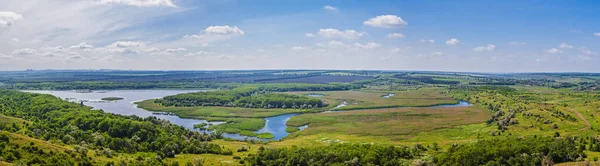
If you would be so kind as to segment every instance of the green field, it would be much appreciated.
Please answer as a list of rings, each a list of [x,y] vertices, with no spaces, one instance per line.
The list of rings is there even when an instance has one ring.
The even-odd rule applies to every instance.
[[[335,112],[316,114],[306,114],[293,117],[288,121],[288,125],[295,126],[309,125],[310,127],[298,134],[309,135],[323,133],[337,133],[345,135],[370,136],[378,136],[393,140],[400,141],[402,137],[413,135],[422,132],[451,128],[456,126],[483,123],[489,118],[490,112],[484,109],[473,106],[469,107],[433,108],[395,108],[353,111]]]
[[[448,96],[442,95],[443,89],[437,88],[422,88],[422,89],[406,91],[388,91],[390,92],[382,91],[344,91],[310,92],[285,92],[291,94],[299,94],[303,95],[312,94],[322,94],[325,96],[319,97],[326,100],[330,103],[341,103],[345,101],[347,105],[343,107],[334,109],[337,110],[346,110],[369,109],[381,108],[404,107],[420,107],[444,104],[456,104],[458,101]],[[388,98],[381,97],[390,94],[396,95]]]

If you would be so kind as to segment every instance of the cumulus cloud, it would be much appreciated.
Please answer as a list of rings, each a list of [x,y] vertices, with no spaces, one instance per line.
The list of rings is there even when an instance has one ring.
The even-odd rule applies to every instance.
[[[559,46],[559,48],[568,49],[573,48],[573,46],[566,43],[561,43]]]
[[[318,33],[318,35],[319,35],[326,38],[333,38],[352,39],[356,39],[364,36],[368,34],[365,32],[358,32],[354,30],[349,30],[341,31],[337,29],[329,28],[327,29],[320,29]]]
[[[598,33],[594,33],[593,35],[599,37],[600,37],[600,32],[596,32]]]
[[[372,49],[381,47],[381,45],[377,43],[371,42],[365,44],[357,43],[353,44],[356,45],[354,46],[360,49]]]
[[[308,48],[300,46],[294,46],[296,47],[292,47],[291,50],[294,51],[299,51],[308,49]]]
[[[173,0],[100,0],[95,3],[104,5],[113,4],[119,4],[132,6],[143,7],[165,6],[170,7],[178,7],[171,1]]]
[[[333,11],[338,11],[338,9],[337,8],[332,6],[327,5],[323,7],[324,10]]]
[[[35,49],[27,48],[23,48],[19,49],[13,50],[12,55],[22,56],[33,55],[37,54],[37,51]]]
[[[20,14],[8,11],[0,11],[0,28],[4,28],[9,27],[13,24],[14,24],[14,22],[23,18],[24,17]]]
[[[243,31],[239,28],[237,26],[231,27],[227,25],[223,26],[211,26],[202,31],[207,34],[227,35],[244,35],[244,31]]]
[[[554,54],[558,53],[562,53],[563,51],[556,48],[552,48],[552,49],[545,50],[546,53]]]
[[[394,28],[403,27],[409,24],[401,18],[395,15],[381,15],[363,22],[364,25],[375,27],[386,28]]]
[[[146,46],[143,42],[125,41],[119,41],[111,44],[105,47],[95,49],[102,52],[110,53],[129,54],[136,54],[140,52],[140,50],[147,50],[143,48]]]
[[[390,38],[404,38],[406,37],[402,34],[398,33],[393,33],[389,34],[385,37]]]
[[[69,49],[77,49],[81,50],[90,51],[93,47],[94,49],[93,45],[88,44],[85,42],[83,42],[77,45],[70,46]]]
[[[234,37],[242,36],[246,33],[245,32],[236,26],[232,27],[228,25],[223,25],[225,26],[211,26],[205,29],[199,34],[189,35],[185,35],[184,38],[189,39],[195,39],[199,40],[205,44],[216,41],[227,40]]]
[[[454,46],[460,44],[460,41],[458,39],[454,38],[451,39],[446,41],[446,44],[452,46]]]
[[[433,39],[421,39],[418,41],[425,43],[435,43],[435,40]]]
[[[474,48],[473,51],[478,52],[487,52],[494,51],[496,47],[495,45],[489,44],[487,46],[483,46]]]
[[[305,33],[305,35],[303,36],[311,38],[315,37],[314,34],[310,33]]]

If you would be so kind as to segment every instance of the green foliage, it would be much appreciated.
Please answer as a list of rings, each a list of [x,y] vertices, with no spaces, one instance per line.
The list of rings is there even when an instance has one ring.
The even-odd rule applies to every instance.
[[[83,155],[69,151],[55,151],[51,149],[46,149],[31,142],[28,144],[20,144],[13,141],[7,132],[0,132],[0,156],[5,162],[14,163],[24,163],[27,165],[33,165],[37,164],[42,165],[52,164],[57,165],[74,165],[75,161],[84,162],[89,162],[87,158]]]
[[[65,101],[50,95],[37,94],[14,91],[0,90],[0,113],[9,116],[17,117],[34,123],[27,127],[25,133],[31,137],[44,140],[61,140],[63,144],[84,145],[91,149],[111,149],[118,152],[130,153],[141,152],[157,152],[164,157],[174,157],[175,154],[184,153],[200,154],[204,153],[225,154],[230,152],[223,149],[218,145],[209,143],[212,139],[220,138],[220,136],[211,134],[203,134],[187,130],[182,127],[171,124],[165,120],[160,120],[154,117],[142,118],[135,116],[124,116],[105,113],[100,110],[92,110],[88,107]]]
[[[293,133],[299,131],[299,128],[297,127],[287,127],[286,130],[286,132],[291,133]]]
[[[300,147],[294,146],[289,148],[271,149],[265,149],[254,155],[250,155],[244,160],[250,165],[406,165],[408,159],[414,159],[421,155],[423,149],[403,147],[398,147],[386,145],[368,144],[334,144],[326,146],[314,146]]]
[[[263,128],[266,122],[264,119],[254,118],[231,118],[229,119],[222,119],[227,121],[225,122],[227,123],[217,125],[213,125],[208,128],[211,130],[215,130],[227,133],[240,133],[241,135],[250,136],[255,136],[255,134],[251,131],[261,130],[259,129]]]
[[[579,149],[574,139],[562,138],[541,137],[537,138],[527,137],[529,138],[512,138],[485,140],[481,140],[474,143],[452,146],[447,151],[437,155],[437,164],[442,165],[484,165],[488,164],[507,165],[540,165],[544,159],[551,159],[552,162],[557,163],[575,161],[579,158],[584,158],[583,149]]]
[[[288,108],[309,109],[315,107],[326,107],[328,103],[325,103],[319,99],[298,95],[271,93],[272,92],[277,92],[299,90],[336,90],[349,88],[346,86],[339,86],[334,84],[330,85],[312,85],[308,86],[303,84],[292,84],[294,85],[280,86],[266,85],[257,87],[251,86],[239,87],[232,90],[222,90],[206,92],[200,92],[181,94],[165,97],[162,99],[155,100],[154,102],[162,104],[164,106],[183,106],[187,107],[196,106],[220,106],[233,107],[256,108]]]
[[[101,100],[110,101],[122,100],[125,98],[119,97],[104,97],[106,98],[101,98]]]
[[[264,139],[270,139],[274,138],[274,135],[271,133],[260,133],[256,135],[257,138]]]

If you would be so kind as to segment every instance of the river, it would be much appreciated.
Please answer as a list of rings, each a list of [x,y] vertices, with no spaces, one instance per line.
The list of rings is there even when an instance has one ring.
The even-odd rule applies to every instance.
[[[106,112],[124,115],[135,115],[143,118],[151,116],[154,116],[161,119],[169,120],[171,123],[182,126],[188,129],[203,132],[207,132],[193,128],[194,124],[206,123],[208,124],[217,125],[224,122],[208,122],[205,120],[181,118],[174,115],[158,115],[146,110],[138,108],[135,102],[150,99],[162,98],[163,97],[182,93],[199,92],[199,90],[109,90],[93,91],[89,93],[78,93],[74,91],[56,91],[34,90],[27,90],[24,92],[29,92],[47,94],[53,95],[63,99],[69,99],[95,101],[100,101],[101,98],[108,97],[121,97],[125,99],[121,100],[106,102],[84,102],[85,105],[93,107],[95,109],[101,109]],[[266,123],[263,128],[254,133],[261,133],[268,132],[273,134],[275,138],[269,139],[260,139],[253,137],[249,137],[236,134],[223,134],[224,137],[234,139],[242,140],[251,138],[254,139],[267,141],[272,140],[278,140],[284,138],[290,134],[285,130],[287,127],[286,122],[292,117],[298,115],[294,113],[292,114],[287,114],[266,118],[265,117]],[[471,104],[467,102],[461,101],[457,104],[450,104],[431,106],[432,108],[466,106],[470,106]],[[300,130],[306,129],[309,126],[300,126]],[[344,102],[335,108],[343,107],[346,103]]]

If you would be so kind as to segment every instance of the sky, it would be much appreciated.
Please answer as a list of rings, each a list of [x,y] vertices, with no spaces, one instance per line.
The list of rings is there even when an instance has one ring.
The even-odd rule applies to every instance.
[[[600,72],[600,1],[590,0],[516,0],[494,1],[468,0],[455,1],[439,0],[380,0],[376,1],[352,0],[102,0],[0,0],[0,70],[88,69],[161,70],[234,70],[257,69],[333,69],[356,70],[407,70],[481,72]]]

